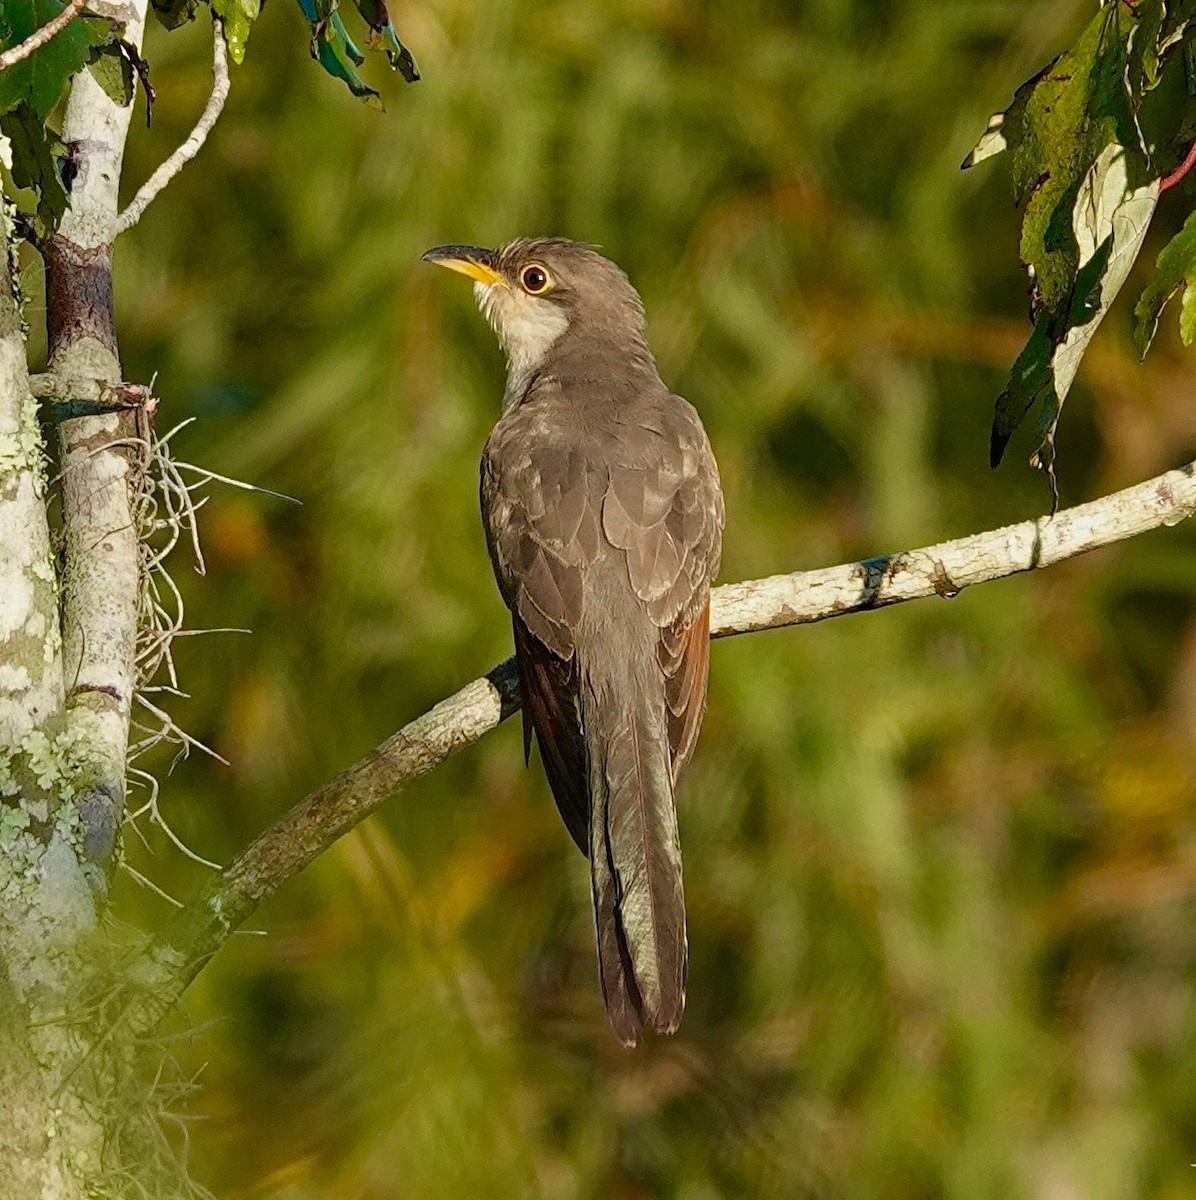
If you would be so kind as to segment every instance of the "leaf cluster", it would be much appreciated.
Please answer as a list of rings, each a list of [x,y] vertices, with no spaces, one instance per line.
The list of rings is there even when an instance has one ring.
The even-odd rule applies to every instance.
[[[57,117],[73,77],[85,67],[113,100],[125,107],[133,101],[136,80],[140,80],[147,98],[147,122],[154,95],[146,62],[123,36],[122,24],[84,11],[53,37],[0,74],[0,135],[8,143],[11,184],[32,194],[28,223],[42,238],[56,228],[69,203],[71,167]],[[379,94],[358,73],[366,57],[346,28],[336,0],[296,0],[311,26],[310,54],[330,75],[343,81],[354,95],[379,104]],[[354,5],[367,29],[366,48],[383,50],[390,65],[410,83],[420,78],[413,58],[396,33],[385,0],[354,0]],[[0,8],[0,52],[16,47],[63,12],[67,0],[6,0]],[[212,0],[204,6],[220,22],[231,59],[239,65],[243,60],[250,31],[265,0]],[[175,29],[194,19],[201,7],[200,0],[152,0],[152,9],[164,28]]]
[[[1195,6],[1190,0],[1105,0],[1074,44],[1018,89],[1006,111],[996,114],[963,166],[970,167],[1002,151],[1009,151],[1014,196],[1022,216],[1019,254],[1030,280],[1033,330],[996,404],[990,444],[991,463],[996,467],[1015,431],[1032,411],[1036,414],[1038,444],[1030,462],[1048,471],[1054,493],[1055,430],[1081,358],[1142,249],[1161,192],[1179,177],[1166,177],[1183,127],[1180,118],[1191,88]],[[1187,343],[1196,332],[1195,300],[1189,297],[1189,277],[1196,278],[1196,232],[1187,227],[1161,254],[1156,275],[1137,305],[1139,353],[1147,352],[1163,306],[1182,287],[1186,312],[1181,331]]]
[[[311,28],[311,55],[330,75],[343,81],[354,95],[377,102],[379,93],[364,81],[357,69],[365,63],[365,55],[350,35],[341,17],[339,0],[296,0]],[[384,49],[388,61],[409,83],[419,78],[412,54],[398,38],[385,0],[354,0],[354,5],[368,29],[367,49]],[[212,15],[221,19],[231,58],[238,64],[243,61],[250,29],[260,13],[264,0],[210,0]],[[194,18],[199,7],[199,0],[152,0],[153,10],[166,29],[174,29]]]
[[[122,40],[123,27],[116,21],[84,12],[35,51],[0,73],[0,131],[11,147],[11,180],[18,188],[31,189],[36,197],[36,222],[43,232],[55,228],[68,203],[66,150],[49,120],[65,97],[71,78],[86,66],[98,63],[105,80],[111,77],[110,64],[115,60],[126,61],[127,46]],[[19,45],[65,10],[65,0],[7,0],[0,9],[0,52]],[[130,74],[129,95],[131,99],[132,83]]]

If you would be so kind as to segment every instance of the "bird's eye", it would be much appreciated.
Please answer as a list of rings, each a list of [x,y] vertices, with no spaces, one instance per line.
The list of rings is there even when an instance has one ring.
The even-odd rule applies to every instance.
[[[546,269],[536,263],[524,268],[520,274],[520,280],[523,288],[529,295],[540,295],[549,289],[551,280]]]

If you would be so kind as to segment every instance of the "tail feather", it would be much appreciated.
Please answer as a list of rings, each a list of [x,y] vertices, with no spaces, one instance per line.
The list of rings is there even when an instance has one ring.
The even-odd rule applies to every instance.
[[[633,1045],[643,1027],[671,1033],[678,1027],[684,1006],[687,945],[679,843],[673,797],[667,725],[663,694],[654,702],[634,680],[615,690],[583,686],[582,718],[589,755],[591,808],[590,857],[601,981],[608,1014],[619,1038]]]

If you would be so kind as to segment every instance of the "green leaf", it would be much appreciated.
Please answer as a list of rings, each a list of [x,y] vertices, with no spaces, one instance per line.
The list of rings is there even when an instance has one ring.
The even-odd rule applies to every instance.
[[[66,27],[27,57],[0,73],[0,112],[7,112],[26,102],[40,120],[46,120],[63,96],[71,78],[86,65],[94,49],[111,42],[120,29],[114,21],[89,15],[80,15],[69,22]],[[4,29],[0,29],[0,51],[17,45],[61,13],[65,6],[62,0],[3,0]]]
[[[1181,302],[1180,329],[1181,339],[1185,346],[1190,346],[1196,338],[1196,287],[1186,287]]]
[[[353,63],[359,66],[365,63],[365,56],[352,40],[345,27],[339,13],[334,11],[329,19],[329,23],[334,27],[336,35],[343,40],[346,53]]]
[[[329,18],[337,6],[337,0],[297,0],[301,9],[311,25],[315,27]]]
[[[1031,461],[1049,472],[1054,496],[1054,436],[1061,410],[1091,340],[1135,262],[1157,203],[1159,183],[1151,167],[1138,117],[1144,94],[1158,84],[1165,57],[1181,40],[1186,26],[1177,23],[1164,0],[1142,0],[1134,6],[1106,0],[1073,47],[1016,91],[1008,110],[993,117],[964,167],[1009,150],[1015,199],[1023,214],[1019,252],[1031,278],[1035,327],[996,405],[990,447],[991,462],[998,464],[1012,435],[1035,408],[1040,441]]]
[[[60,165],[65,157],[65,148],[61,140],[37,115],[29,104],[23,103],[0,116],[0,130],[10,142],[12,157],[12,178],[17,187],[32,189],[37,197],[36,215],[40,233],[47,234],[55,230],[68,205],[69,197],[62,180]]]
[[[1012,368],[1009,383],[998,398],[990,438],[990,465],[995,468],[1000,462],[1009,441],[1030,410],[1039,404],[1052,403],[1057,409],[1059,402],[1054,392],[1053,375],[1050,368],[1050,359],[1053,348],[1048,319],[1043,317],[1036,322],[1030,338]]]
[[[152,0],[152,8],[160,23],[170,31],[194,19],[199,0]]]
[[[312,54],[328,73],[346,83],[352,93],[369,101],[381,104],[378,92],[366,84],[356,70],[356,64],[362,60],[353,58],[353,51],[360,54],[347,38],[343,25],[334,13],[334,18],[315,26],[311,48]]]
[[[296,0],[312,27],[311,54],[330,74],[346,83],[352,92],[372,103],[381,103],[377,91],[366,84],[356,69],[365,61],[365,55],[351,38],[338,11],[338,0]],[[413,82],[420,78],[412,56],[399,40],[391,22],[385,0],[353,0],[358,11],[370,29],[368,49],[373,50],[383,45],[391,67],[397,69],[406,81]]]
[[[111,100],[122,107],[131,104],[134,94],[134,72],[131,59],[121,42],[117,41],[95,49],[87,68],[93,77]]]
[[[1186,346],[1192,343],[1196,308],[1196,212],[1189,215],[1183,227],[1160,253],[1156,261],[1155,275],[1143,292],[1135,308],[1136,323],[1135,342],[1140,356],[1145,356],[1154,338],[1162,311],[1171,298],[1182,288],[1181,335]]]
[[[990,445],[990,461],[997,466],[1012,434],[1033,406],[1042,404],[1039,427],[1044,437],[1035,455],[1048,470],[1052,468],[1054,431],[1060,411],[1093,335],[1125,281],[1139,253],[1156,206],[1159,192],[1157,180],[1137,185],[1130,180],[1134,151],[1112,142],[1102,152],[1076,189],[1070,216],[1071,232],[1079,263],[1064,304],[1054,311],[1040,310],[1032,336],[1013,369],[1009,385],[998,400]]]
[[[1139,99],[1157,86],[1160,81],[1164,50],[1163,41],[1163,23],[1167,14],[1163,0],[1140,0],[1133,9],[1138,19],[1127,40],[1127,60],[1126,75],[1131,95]],[[1177,37],[1182,35],[1182,27]]]
[[[1163,6],[1165,11],[1160,37],[1160,49],[1167,50],[1176,45],[1186,32],[1188,27],[1196,17],[1196,4],[1191,0],[1166,0]]]
[[[988,128],[963,165],[970,166],[1009,148],[1015,198],[1024,215],[1019,252],[1032,277],[1035,309],[1055,312],[1067,303],[1078,265],[1077,252],[1071,233],[1071,210],[1079,184],[1104,148],[1114,142],[1140,148],[1141,139],[1126,90],[1126,45],[1142,36],[1142,26],[1134,13],[1116,0],[1091,19],[1075,46],[1018,89],[1008,110],[991,118]],[[1145,178],[1146,166],[1143,154],[1134,168]],[[1144,38],[1157,47],[1158,29]],[[1146,0],[1146,7],[1159,7],[1162,0]]]
[[[369,27],[371,32],[369,45],[372,50],[381,43],[385,48],[391,68],[397,69],[407,82],[416,82],[419,76],[413,57],[399,39],[391,21],[385,0],[355,0],[358,12]]]
[[[235,63],[239,64],[243,62],[246,43],[250,29],[260,12],[262,0],[212,0],[211,7],[213,13],[223,21],[225,38],[230,55]]]
[[[1066,300],[1075,270],[1074,255],[1052,235],[1052,223],[1058,208],[1066,203],[1088,164],[1089,129],[1097,62],[1109,17],[1103,11],[1089,23],[1076,46],[1054,61],[1041,75],[1018,91],[1014,106],[1023,100],[1015,135],[1011,140],[1013,180],[1016,201],[1024,213],[1019,256],[1033,273],[1036,307],[1052,311]]]

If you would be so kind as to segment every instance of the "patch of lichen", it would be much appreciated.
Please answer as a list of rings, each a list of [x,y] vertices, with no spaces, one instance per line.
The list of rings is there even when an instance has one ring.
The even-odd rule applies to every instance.
[[[33,558],[23,566],[32,597],[32,605],[26,617],[4,640],[4,663],[10,669],[27,671],[31,683],[44,677],[48,670],[55,669],[61,654],[61,634],[58,616],[58,580],[50,550],[50,542],[41,503],[46,495],[46,453],[38,418],[38,403],[26,388],[20,407],[17,429],[0,433],[0,500],[15,499],[22,494],[16,520],[27,525],[27,540],[22,553]],[[24,481],[32,481],[32,499],[28,493],[29,483]],[[37,523],[41,523],[43,532],[38,534]]]
[[[6,491],[12,487],[23,473],[32,472],[35,494],[40,497],[45,494],[45,450],[38,418],[38,403],[27,388],[21,404],[17,430],[0,433],[0,492]]]
[[[20,900],[35,885],[42,853],[56,830],[71,845],[78,848],[80,835],[75,799],[85,785],[86,762],[84,740],[70,727],[55,732],[38,729],[27,734],[12,748],[0,750],[0,902],[6,904]]]

